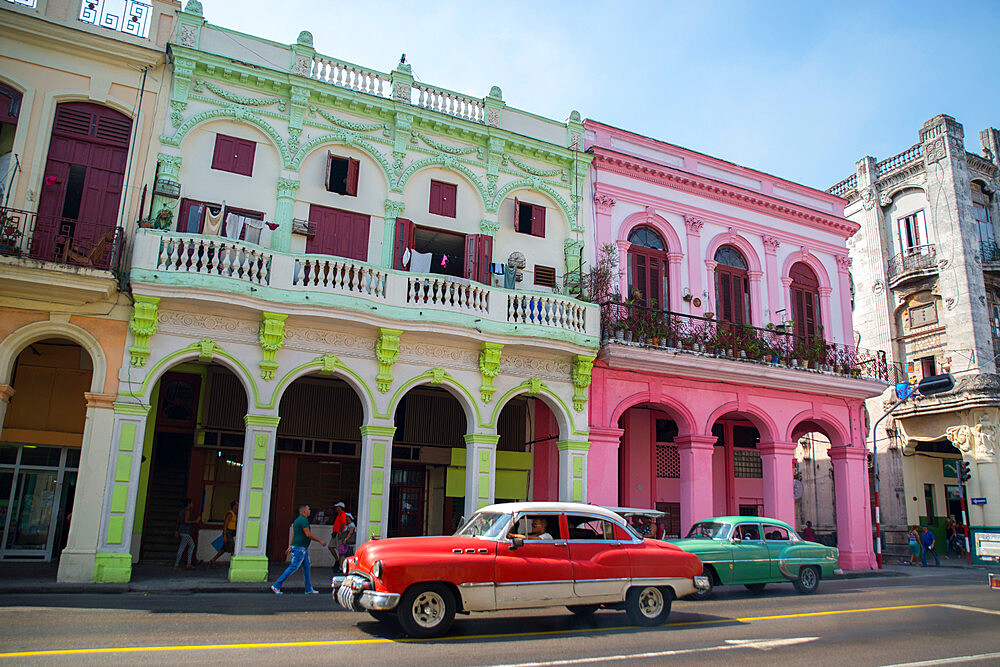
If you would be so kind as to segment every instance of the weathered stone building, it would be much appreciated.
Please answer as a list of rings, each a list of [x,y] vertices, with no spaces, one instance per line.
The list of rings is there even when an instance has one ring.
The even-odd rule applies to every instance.
[[[985,498],[969,510],[974,550],[977,533],[995,532],[1000,523],[1000,467],[996,454],[1000,400],[996,361],[1000,348],[1000,250],[996,242],[999,133],[993,127],[980,132],[981,155],[966,151],[963,125],[945,114],[923,123],[917,144],[882,162],[868,155],[857,162],[855,173],[828,190],[849,200],[845,216],[861,225],[861,229],[849,242],[855,288],[854,322],[859,345],[888,351],[910,381],[947,372],[956,378],[955,390],[934,397],[909,400],[884,421],[876,436],[881,484],[882,523],[887,533],[887,547],[903,545],[906,525],[930,525],[942,541],[945,517],[960,514],[961,492],[956,463],[961,457],[971,463],[972,478],[965,487],[970,498]],[[896,400],[891,391],[868,402],[870,424],[879,419]]]

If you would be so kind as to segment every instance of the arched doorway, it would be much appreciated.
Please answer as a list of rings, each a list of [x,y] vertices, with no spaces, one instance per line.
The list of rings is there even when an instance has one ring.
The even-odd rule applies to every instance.
[[[817,336],[822,337],[822,329],[819,288],[819,281],[811,268],[803,262],[796,262],[791,268],[789,272],[791,280],[790,293],[790,301],[795,335],[811,338]]]
[[[557,445],[560,434],[557,417],[545,402],[535,397],[519,396],[512,399],[503,406],[497,421],[497,431],[499,438],[497,447],[494,501],[498,503],[529,500],[542,501],[557,501],[559,497],[559,455]]]
[[[331,533],[336,503],[343,502],[348,512],[357,517],[360,484],[361,428],[364,421],[364,410],[357,392],[343,379],[309,375],[295,380],[282,394],[279,409],[280,420],[277,429],[275,469],[273,473],[268,538],[268,555],[271,560],[283,561],[290,536],[288,531],[300,505],[309,504],[312,510],[310,523],[316,525],[315,533],[327,542]],[[315,565],[333,565],[332,557],[322,551],[314,554]]]
[[[713,258],[716,263],[715,274],[715,285],[717,308],[718,321],[736,324],[748,324],[750,320],[750,299],[748,265],[744,257],[736,247],[725,245],[717,250]]]
[[[194,513],[201,517],[200,528],[193,536],[196,544],[196,559],[203,560],[215,554],[210,541],[221,534],[223,518],[231,502],[239,498],[244,445],[245,417],[248,403],[245,391],[238,378],[226,366],[190,362],[174,367],[163,375],[154,387],[143,447],[143,463],[136,509],[136,525],[133,531],[141,533],[140,562],[173,562],[179,545],[174,534],[186,497],[194,500]]]
[[[678,424],[671,415],[656,405],[643,404],[632,407],[625,411],[617,424],[624,432],[619,452],[619,506],[660,510],[665,514],[658,523],[655,537],[681,537],[681,475],[680,456],[675,440],[678,435]]]
[[[713,457],[713,503],[716,515],[764,516],[763,466],[761,455],[757,447],[761,439],[760,431],[748,418],[738,413],[727,413],[715,421],[710,432],[716,439]]]
[[[466,471],[465,435],[467,431],[467,420],[462,404],[448,391],[440,387],[420,386],[409,390],[402,398],[395,412],[395,430],[392,453],[387,537],[447,534],[464,514]]]
[[[835,473],[833,464],[829,456],[830,438],[826,431],[820,424],[807,420],[798,425],[792,433],[793,441],[797,443],[793,463],[793,494],[795,505],[796,528],[801,532],[810,521],[815,541],[834,547],[837,543],[837,522]]]
[[[669,310],[669,293],[666,246],[662,237],[656,230],[646,226],[639,226],[632,230],[628,236],[629,248],[627,258],[628,292],[630,297],[635,296],[645,306],[662,310]]]
[[[11,384],[14,390],[4,418],[0,445],[0,558],[7,560],[34,560],[49,561],[62,550],[66,543],[75,494],[87,408],[84,393],[90,391],[93,371],[92,360],[84,348],[69,339],[49,338],[31,343],[18,355],[13,368]]]
[[[57,105],[53,125],[30,254],[35,258],[109,269],[114,251],[114,243],[132,125],[131,119],[112,109],[92,103],[72,102]]]

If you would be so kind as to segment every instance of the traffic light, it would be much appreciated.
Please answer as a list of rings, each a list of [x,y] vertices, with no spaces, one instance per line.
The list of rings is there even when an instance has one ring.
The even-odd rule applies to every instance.
[[[917,391],[923,396],[927,396],[952,390],[954,386],[954,379],[950,373],[936,375],[923,378],[917,385]]]
[[[962,460],[958,464],[958,473],[959,481],[963,484],[967,482],[971,479],[971,466],[970,462]]]

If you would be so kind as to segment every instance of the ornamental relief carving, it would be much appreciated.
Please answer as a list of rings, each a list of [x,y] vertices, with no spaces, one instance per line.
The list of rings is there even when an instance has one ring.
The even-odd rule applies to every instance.
[[[938,137],[928,144],[925,150],[925,158],[927,163],[930,164],[938,162],[946,156],[945,137]]]
[[[462,349],[446,346],[419,343],[415,344],[400,343],[400,360],[417,363],[430,360],[447,362],[450,366],[479,370],[479,351]]]
[[[185,25],[181,25],[178,34],[178,42],[181,46],[193,48],[196,48],[197,36],[197,29],[193,26]]]
[[[343,356],[349,356],[365,358],[372,358],[372,350],[374,346],[374,337],[363,337],[345,333],[313,328],[294,328],[287,331],[285,337],[285,348],[321,352],[336,352]]]
[[[572,373],[572,363],[568,360],[564,361],[560,360],[530,357],[504,355],[501,359],[501,373],[507,375],[543,377],[554,380],[563,381],[569,381]]]
[[[197,339],[206,338],[248,343],[258,345],[260,323],[254,320],[242,320],[205,314],[165,310],[161,309],[159,313],[159,331],[163,333],[171,333]]]

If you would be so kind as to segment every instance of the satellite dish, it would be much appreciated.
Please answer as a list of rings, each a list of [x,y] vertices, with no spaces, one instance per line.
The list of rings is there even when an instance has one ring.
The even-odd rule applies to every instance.
[[[799,480],[793,480],[793,499],[797,500],[801,499],[803,495],[804,487],[803,483]]]

